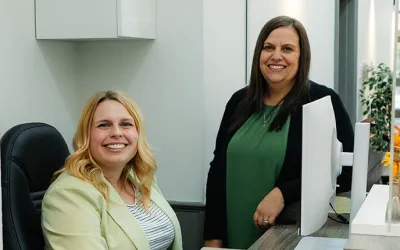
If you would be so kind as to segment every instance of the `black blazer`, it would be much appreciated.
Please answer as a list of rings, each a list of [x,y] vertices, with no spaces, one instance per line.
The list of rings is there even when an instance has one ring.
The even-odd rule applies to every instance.
[[[206,194],[206,208],[204,228],[204,240],[221,239],[226,243],[227,226],[226,215],[226,154],[227,146],[234,133],[228,133],[228,129],[231,124],[232,117],[239,103],[245,96],[247,86],[233,94],[226,106],[217,136],[213,160],[211,161],[208,176]],[[291,113],[291,116],[286,153],[282,168],[275,185],[281,190],[285,203],[285,207],[301,199],[301,171],[302,139],[302,107]],[[354,138],[353,128],[349,117],[340,98],[332,89],[314,82],[310,81],[309,90],[308,94],[302,103],[305,104],[324,97],[330,95],[335,115],[338,139],[343,145],[344,152],[353,152]],[[343,167],[341,175],[337,178],[337,182],[340,186],[336,192],[344,192],[350,190],[351,186],[352,167]]]

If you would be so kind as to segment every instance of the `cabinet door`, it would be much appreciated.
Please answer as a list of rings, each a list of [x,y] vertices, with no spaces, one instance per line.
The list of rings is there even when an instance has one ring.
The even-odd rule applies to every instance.
[[[102,39],[117,38],[116,0],[35,0],[36,21],[36,35],[37,39],[63,39],[67,40],[72,39]]]
[[[155,39],[156,28],[155,17],[156,12],[155,5],[155,0],[117,0],[118,18],[118,37],[136,38],[140,38]]]

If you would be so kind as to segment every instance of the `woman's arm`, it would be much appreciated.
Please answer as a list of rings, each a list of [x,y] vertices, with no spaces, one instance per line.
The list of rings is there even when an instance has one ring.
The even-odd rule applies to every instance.
[[[101,219],[99,208],[101,207],[102,199],[96,199],[99,195],[90,190],[83,190],[78,187],[69,187],[62,186],[51,188],[46,194],[42,204],[42,227],[46,244],[51,249],[65,249],[63,250],[88,249],[104,250],[108,249],[105,239],[102,237],[100,225]]]

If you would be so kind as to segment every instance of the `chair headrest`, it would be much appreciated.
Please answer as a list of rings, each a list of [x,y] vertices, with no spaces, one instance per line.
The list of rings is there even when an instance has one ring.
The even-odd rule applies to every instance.
[[[42,123],[24,123],[16,126],[7,131],[0,141],[1,155],[1,162],[5,165],[0,167],[2,168],[2,186],[10,186],[10,171],[20,171],[29,182],[30,192],[34,192],[48,189],[49,182],[54,172],[61,168],[64,164],[65,159],[69,155],[69,151],[66,142],[58,130],[48,124]],[[16,170],[12,165],[19,167]]]

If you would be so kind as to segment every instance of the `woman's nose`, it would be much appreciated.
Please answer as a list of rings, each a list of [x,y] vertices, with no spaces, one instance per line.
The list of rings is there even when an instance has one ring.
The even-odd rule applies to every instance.
[[[277,60],[278,60],[282,59],[282,55],[280,50],[276,49],[277,50],[274,50],[272,57],[272,59]]]
[[[112,126],[111,131],[111,136],[114,137],[122,136],[122,132],[119,126]]]

